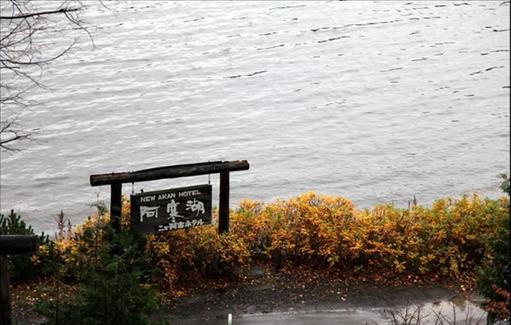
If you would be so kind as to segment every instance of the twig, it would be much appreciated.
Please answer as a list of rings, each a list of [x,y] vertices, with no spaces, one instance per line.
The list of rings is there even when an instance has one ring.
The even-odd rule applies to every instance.
[[[37,12],[25,14],[10,16],[0,16],[0,19],[7,19],[11,20],[18,19],[26,19],[31,17],[40,16],[46,15],[63,13],[66,14],[66,13],[80,10],[80,8],[62,8],[58,10],[46,11]]]

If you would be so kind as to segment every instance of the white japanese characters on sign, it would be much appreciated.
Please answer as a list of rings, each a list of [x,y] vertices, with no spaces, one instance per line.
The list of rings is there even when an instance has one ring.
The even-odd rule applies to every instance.
[[[204,214],[205,212],[205,210],[203,202],[199,201],[194,198],[192,202],[192,200],[188,200],[186,204],[186,210],[190,210],[193,212],[197,212],[196,216],[198,216],[200,214]]]
[[[140,222],[144,221],[143,220],[143,218],[158,218],[158,212],[159,206],[150,207],[148,206],[140,206]]]
[[[198,226],[211,223],[211,185],[201,185],[197,186],[136,194],[131,196],[131,203],[132,225],[134,230],[141,233],[156,232],[179,229]]]

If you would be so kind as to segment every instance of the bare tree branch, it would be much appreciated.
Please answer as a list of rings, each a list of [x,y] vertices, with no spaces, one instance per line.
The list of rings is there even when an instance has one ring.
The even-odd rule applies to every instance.
[[[64,22],[86,33],[94,46],[92,36],[86,24],[81,21],[78,15],[83,6],[81,0],[62,0],[51,2],[46,2],[43,9],[36,0],[3,0],[0,6],[0,71],[1,75],[0,92],[0,108],[1,112],[0,121],[0,148],[4,150],[15,151],[16,144],[24,140],[29,140],[35,130],[23,127],[19,122],[20,112],[27,108],[30,103],[25,97],[28,91],[35,87],[46,88],[40,81],[44,66],[60,58],[70,51],[75,44],[75,40],[70,40],[68,45],[57,51],[51,47],[42,43],[40,39],[50,38],[52,33],[59,33],[68,29],[60,23]],[[100,5],[105,5],[99,0]]]
[[[33,129],[29,130],[22,128],[18,128],[17,117],[10,120],[2,121],[0,125],[0,148],[7,151],[19,151],[20,149],[11,145],[14,142],[18,142],[22,140],[31,140],[34,133],[38,129]]]
[[[57,14],[61,13],[66,14],[66,13],[80,10],[80,8],[62,8],[58,10],[46,11],[36,12],[23,14],[11,16],[0,16],[0,19],[6,19],[10,20],[19,19],[24,19],[36,16],[40,16],[53,14]]]

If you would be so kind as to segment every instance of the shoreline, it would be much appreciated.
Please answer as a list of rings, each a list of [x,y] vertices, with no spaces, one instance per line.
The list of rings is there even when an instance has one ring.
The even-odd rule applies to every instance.
[[[56,219],[60,213],[60,210],[64,212],[66,219],[70,220],[74,229],[82,224],[96,213],[97,209],[95,206],[96,201],[91,201],[88,203],[82,202],[81,206],[88,206],[83,208],[74,207],[67,210],[60,208],[51,213],[47,213],[47,211],[38,209],[24,210],[9,207],[0,211],[1,214],[8,215],[12,210],[23,218],[23,220],[33,228],[35,233],[49,235],[52,239],[58,232]],[[309,190],[271,198],[267,200],[246,198],[240,198],[231,202],[230,211],[234,211],[239,208],[241,203],[247,200],[256,202],[260,202],[265,205],[271,204],[278,201],[285,201],[296,197],[302,194],[313,192],[319,195],[341,197],[351,201],[355,209],[361,211],[368,209],[370,210],[379,205],[390,205],[398,209],[407,209],[407,203],[413,202],[413,193],[408,199],[403,198],[392,200],[364,199],[365,203],[358,202],[359,200],[333,192]],[[459,200],[466,196],[470,196],[477,195],[481,198],[487,198],[493,200],[498,200],[502,195],[502,191],[498,189],[498,180],[494,189],[487,191],[472,191],[468,190],[455,195],[447,195],[435,196],[431,194],[429,199],[421,200],[421,196],[417,196],[418,205],[426,207],[430,207],[437,199],[450,198],[454,200]],[[99,201],[107,206],[109,202],[109,194],[106,194],[106,198]],[[40,229],[41,224],[44,228],[47,225],[52,225],[51,228]],[[123,193],[123,197],[129,198],[129,194]],[[218,210],[218,205],[213,205],[214,210]],[[1,207],[8,206],[2,202]],[[30,211],[36,211],[31,213]]]

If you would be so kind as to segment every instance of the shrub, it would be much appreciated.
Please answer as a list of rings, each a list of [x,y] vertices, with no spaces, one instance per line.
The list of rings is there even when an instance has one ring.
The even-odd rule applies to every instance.
[[[232,232],[245,242],[253,258],[268,261],[278,266],[284,264],[302,264],[324,266],[348,271],[361,270],[373,274],[394,268],[396,274],[407,272],[421,274],[437,273],[454,279],[465,271],[473,269],[489,251],[489,244],[499,237],[509,211],[507,199],[496,200],[482,199],[476,195],[456,200],[447,198],[436,201],[431,208],[416,206],[409,209],[399,209],[389,205],[380,205],[371,210],[356,211],[349,200],[337,197],[332,197],[308,193],[285,201],[281,200],[265,205],[257,202],[243,201],[232,216]]]
[[[395,270],[395,273],[434,274],[455,278],[464,272],[473,270],[490,251],[490,247],[505,229],[504,224],[509,212],[507,199],[492,200],[482,199],[476,195],[458,200],[442,199],[435,202],[431,208],[416,206],[409,209],[398,209],[388,205],[380,205],[371,210],[357,211],[349,200],[309,193],[287,200],[281,200],[268,204],[246,200],[231,215],[231,234],[219,236],[212,226],[178,231],[149,237],[147,248],[155,265],[159,268],[168,286],[201,276],[226,274],[251,262],[264,262],[278,267],[284,265],[303,265],[333,268],[346,271],[364,270],[366,274],[376,274],[382,271]]]
[[[8,270],[11,280],[18,281],[31,279],[42,276],[47,276],[53,272],[53,267],[51,262],[55,257],[55,251],[53,242],[49,238],[49,236],[43,233],[38,235],[39,249],[35,254],[31,253],[17,254],[8,256]],[[35,235],[31,226],[27,226],[18,214],[11,210],[9,215],[0,214],[0,235],[16,234],[21,235]]]
[[[501,174],[499,175],[502,180],[500,185],[500,189],[509,196],[511,196],[511,186],[510,177],[505,174]]]
[[[483,261],[478,269],[478,285],[480,292],[490,300],[486,307],[492,316],[502,319],[506,318],[509,319],[511,315],[508,308],[510,303],[511,291],[510,287],[511,283],[511,279],[510,274],[511,270],[510,243],[510,216],[509,211],[505,216],[494,221],[493,237],[487,239],[488,245],[488,249]],[[510,181],[506,174],[499,175],[503,180],[500,187],[506,193],[510,196]]]
[[[158,307],[156,295],[147,282],[149,272],[145,266],[143,252],[140,243],[125,230],[118,234],[114,234],[103,217],[90,219],[86,224],[79,228],[67,245],[63,245],[64,241],[60,241],[65,256],[60,273],[65,272],[67,280],[71,276],[78,281],[77,293],[69,299],[62,301],[58,291],[54,291],[53,299],[40,301],[37,308],[41,314],[47,317],[50,324],[147,324],[151,322],[150,316]]]
[[[391,205],[378,205],[372,209],[358,210],[345,198],[320,195],[311,192],[286,200],[278,200],[268,204],[246,200],[231,212],[231,232],[219,235],[214,224],[135,238],[129,234],[129,201],[123,200],[122,234],[113,235],[109,227],[109,217],[102,209],[98,209],[98,215],[88,219],[69,236],[61,236],[48,245],[54,253],[40,256],[52,262],[56,273],[57,282],[78,283],[78,290],[74,298],[64,302],[58,299],[41,305],[41,311],[56,323],[54,315],[66,316],[70,321],[76,317],[86,317],[90,323],[129,322],[148,322],[148,316],[155,307],[155,296],[147,283],[155,282],[172,296],[181,293],[183,288],[195,286],[203,280],[234,279],[255,262],[277,267],[305,265],[349,274],[361,272],[368,276],[385,274],[389,276],[418,275],[455,279],[481,266],[483,292],[490,296],[493,284],[502,289],[500,267],[509,262],[509,199],[505,197],[496,200],[484,199],[476,195],[463,197],[457,200],[446,198],[435,201],[431,207],[413,206],[407,209],[396,208]],[[12,225],[21,224],[15,217]]]
[[[242,269],[250,264],[250,254],[243,239],[234,233],[219,234],[214,226],[205,226],[196,228],[184,229],[157,235],[148,235],[146,245],[146,253],[150,262],[158,269],[156,278],[163,288],[174,291],[178,290],[202,278],[217,278],[223,276],[232,276],[238,268]]]

